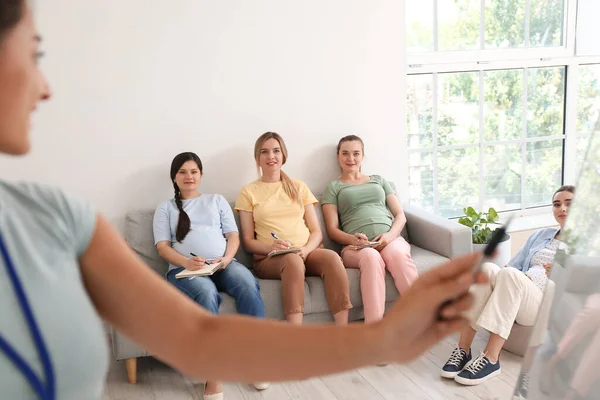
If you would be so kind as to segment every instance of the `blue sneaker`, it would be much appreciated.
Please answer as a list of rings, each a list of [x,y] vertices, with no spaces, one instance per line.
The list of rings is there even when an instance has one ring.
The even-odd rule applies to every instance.
[[[453,351],[445,365],[443,367],[441,372],[441,376],[445,378],[453,378],[461,372],[466,365],[471,359],[471,353],[467,354],[465,350],[457,347]]]
[[[494,364],[493,365],[487,357],[485,353],[483,353],[474,360],[462,371],[454,378],[456,382],[465,385],[477,385],[486,381],[491,378],[500,374],[501,372],[499,361]]]

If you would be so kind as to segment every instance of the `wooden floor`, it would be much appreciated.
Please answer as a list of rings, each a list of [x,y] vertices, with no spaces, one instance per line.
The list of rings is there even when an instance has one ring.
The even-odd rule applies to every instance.
[[[499,399],[504,400],[511,399],[520,369],[522,358],[504,351],[501,355],[502,374],[478,386],[470,387],[461,386],[452,380],[440,378],[439,371],[457,342],[457,337],[446,339],[413,363],[406,365],[391,365],[380,367],[371,367],[336,375],[302,381],[274,384],[267,391],[259,392],[249,385],[230,383],[224,384],[225,400],[247,400],[260,399],[283,400],[301,400],[305,399],[324,400],[404,399],[408,400],[429,399]],[[152,358],[143,358],[138,360],[138,383],[134,385],[128,384],[124,362],[113,362],[107,380],[103,400],[169,399],[178,400],[202,400],[203,383],[185,378],[171,368]],[[486,335],[478,335],[473,345],[472,352],[477,355],[484,347],[487,340]]]

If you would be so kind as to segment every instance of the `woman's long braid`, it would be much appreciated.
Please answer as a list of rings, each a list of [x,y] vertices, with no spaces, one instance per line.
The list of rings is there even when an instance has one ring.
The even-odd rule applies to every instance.
[[[173,182],[174,190],[174,194],[175,200],[177,207],[180,212],[183,211],[183,206],[181,197],[181,193],[178,186],[175,182]]]
[[[177,184],[173,182],[175,196],[175,200],[177,207],[179,211],[179,216],[177,228],[176,233],[176,239],[178,242],[182,242],[189,232],[191,223],[188,214],[183,210],[183,206],[180,189]]]

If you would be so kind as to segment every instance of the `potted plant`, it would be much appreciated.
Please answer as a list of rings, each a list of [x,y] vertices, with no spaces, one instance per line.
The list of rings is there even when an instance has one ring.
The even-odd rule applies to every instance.
[[[490,207],[487,212],[477,212],[472,206],[463,209],[464,215],[457,221],[461,224],[471,228],[472,232],[473,251],[482,251],[488,243],[491,238],[494,231],[498,225],[499,217],[495,209]],[[511,240],[509,235],[507,233],[497,248],[497,255],[490,261],[501,267],[505,266],[509,261],[511,257]]]

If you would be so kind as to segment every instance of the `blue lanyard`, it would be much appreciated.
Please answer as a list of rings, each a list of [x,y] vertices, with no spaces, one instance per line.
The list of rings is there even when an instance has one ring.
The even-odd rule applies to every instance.
[[[41,400],[54,400],[56,391],[55,386],[55,378],[50,357],[40,331],[38,327],[24,290],[17,274],[16,269],[9,254],[1,233],[0,234],[0,251],[13,287],[28,325],[32,337],[34,341],[42,363],[46,380],[46,384],[44,384],[32,369],[0,333],[0,348],[22,373],[38,395]]]

